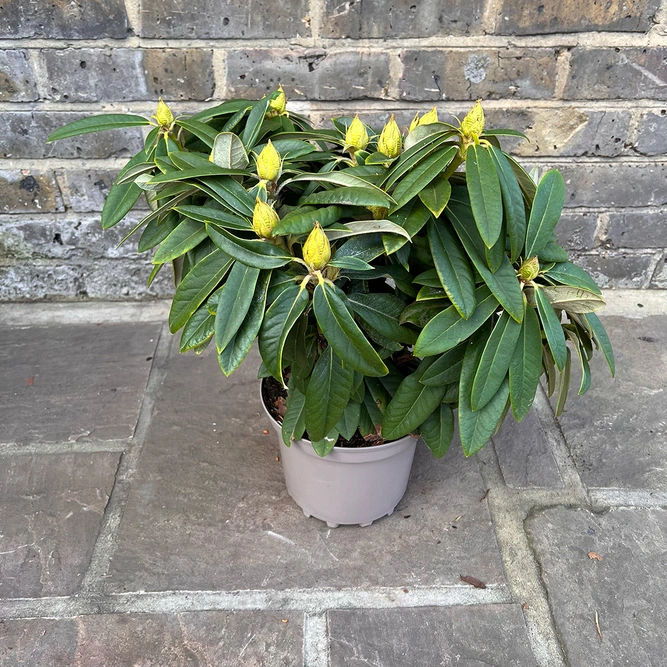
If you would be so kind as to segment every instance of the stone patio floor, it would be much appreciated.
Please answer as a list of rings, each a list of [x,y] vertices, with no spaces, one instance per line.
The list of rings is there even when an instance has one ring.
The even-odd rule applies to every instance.
[[[315,667],[476,666],[665,667],[667,658],[667,297],[664,292],[617,292],[608,294],[609,307],[603,317],[617,354],[617,379],[611,379],[602,358],[594,358],[592,390],[577,398],[577,376],[566,414],[555,421],[549,400],[541,392],[527,420],[507,423],[492,444],[467,461],[456,443],[441,461],[419,447],[408,491],[394,514],[367,527],[328,528],[317,519],[306,519],[285,491],[277,443],[259,406],[256,351],[231,378],[223,377],[212,354],[181,355],[165,324],[166,304],[7,304],[0,307],[0,666],[298,666]],[[478,589],[460,578],[473,576],[487,586]]]

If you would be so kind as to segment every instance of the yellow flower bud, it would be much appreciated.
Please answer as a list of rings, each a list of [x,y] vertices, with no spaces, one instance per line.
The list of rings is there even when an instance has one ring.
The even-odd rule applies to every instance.
[[[258,156],[256,161],[257,173],[260,179],[268,181],[275,181],[279,177],[281,168],[281,160],[280,155],[269,139],[268,143],[262,150]]]
[[[419,124],[419,112],[417,112],[414,117],[411,123],[409,128],[409,132],[412,132]]]
[[[366,208],[371,212],[374,220],[381,220],[385,219],[388,212],[388,208],[380,206],[367,206]]]
[[[174,117],[170,109],[166,103],[159,97],[158,104],[155,116],[154,116],[160,126],[170,128],[174,120]]]
[[[474,140],[476,143],[479,139],[479,136],[483,133],[485,121],[484,114],[480,100],[479,99],[465,117],[461,123],[461,130],[465,138]]]
[[[253,213],[252,224],[253,229],[260,238],[271,238],[273,229],[279,221],[279,216],[272,206],[257,198]]]
[[[365,124],[361,122],[357,114],[346,131],[345,141],[346,149],[354,151],[359,150],[364,150],[369,142],[369,138]]]
[[[286,96],[283,89],[281,83],[278,88],[279,93],[277,97],[269,102],[270,108],[274,110],[279,115],[284,115],[286,108]]]
[[[391,158],[395,158],[400,154],[402,147],[402,138],[400,129],[394,118],[393,113],[389,121],[384,127],[378,140],[378,151]]]
[[[517,274],[520,280],[524,282],[528,282],[535,279],[539,273],[539,260],[537,256],[525,260],[521,265]]]
[[[319,222],[316,222],[314,227],[303,246],[303,258],[307,265],[313,270],[319,270],[325,267],[331,258],[331,250],[329,241]]]
[[[432,124],[438,122],[438,114],[435,105],[432,110],[423,115],[419,120],[418,124],[423,125]]]

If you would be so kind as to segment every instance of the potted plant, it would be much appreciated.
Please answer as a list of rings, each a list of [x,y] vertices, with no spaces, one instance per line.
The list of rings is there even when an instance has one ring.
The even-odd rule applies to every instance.
[[[111,188],[100,219],[105,229],[118,224],[144,194],[151,210],[129,234],[140,233],[138,251],[154,250],[152,279],[167,264],[172,264],[176,285],[168,321],[173,334],[181,330],[180,350],[200,352],[213,344],[222,373],[231,374],[258,340],[263,404],[279,436],[288,491],[304,511],[330,523],[367,523],[392,512],[405,490],[418,435],[438,458],[446,453],[454,433],[454,409],[458,409],[459,436],[466,456],[474,454],[489,440],[511,410],[518,421],[529,411],[543,374],[550,395],[559,390],[555,413],[560,415],[567,397],[573,353],[582,367],[581,394],[590,384],[589,362],[594,347],[601,349],[614,373],[613,352],[595,311],[604,305],[598,286],[587,273],[570,262],[554,233],[565,198],[565,185],[559,172],[528,173],[500,147],[500,135],[525,136],[516,131],[487,129],[479,101],[460,123],[440,122],[436,110],[415,118],[405,138],[393,118],[377,133],[356,117],[333,119],[333,129],[314,129],[303,117],[287,111],[283,88],[258,101],[234,99],[193,115],[175,116],[161,99],[154,117],[109,114],[79,120],[56,131],[49,140],[120,127],[152,125],[143,150],[128,161]]]

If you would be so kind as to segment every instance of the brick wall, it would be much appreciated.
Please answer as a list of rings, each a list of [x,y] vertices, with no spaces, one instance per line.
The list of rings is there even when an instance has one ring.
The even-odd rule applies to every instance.
[[[116,244],[131,223],[102,234],[98,222],[104,196],[123,160],[141,145],[139,130],[90,135],[47,146],[45,139],[54,128],[89,113],[101,111],[153,112],[156,98],[161,94],[177,112],[200,109],[204,102],[235,96],[259,97],[282,83],[294,108],[321,124],[340,112],[357,112],[378,125],[394,111],[405,126],[416,110],[437,105],[442,115],[464,111],[478,96],[484,99],[490,123],[526,130],[532,141],[512,148],[528,164],[554,165],[562,170],[568,187],[567,210],[560,228],[561,243],[606,286],[667,288],[667,1],[662,9],[659,0],[563,0],[541,3],[531,0],[356,0],[134,0],[5,0],[0,5],[0,299],[34,299],[48,297],[141,298],[169,293],[171,284],[164,278],[147,291],[148,257],[136,257],[131,243],[116,250]]]

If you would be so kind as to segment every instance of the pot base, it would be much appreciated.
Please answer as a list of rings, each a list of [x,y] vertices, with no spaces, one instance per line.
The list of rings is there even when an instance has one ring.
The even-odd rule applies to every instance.
[[[322,519],[310,513],[306,510],[302,508],[304,515],[308,518],[313,518],[321,520],[325,522],[328,528],[337,528],[342,524],[336,523]],[[368,527],[372,525],[374,521],[370,521],[365,523],[359,523],[358,525],[361,527]],[[395,507],[385,515],[376,519],[377,521],[385,516],[390,516],[394,513]]]

